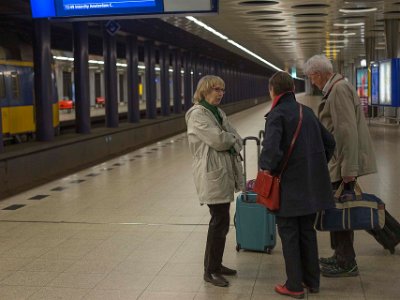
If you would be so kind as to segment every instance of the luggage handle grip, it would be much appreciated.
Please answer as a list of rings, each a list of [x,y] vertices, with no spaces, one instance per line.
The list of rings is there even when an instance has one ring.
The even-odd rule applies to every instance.
[[[243,140],[243,145],[246,145],[246,141],[248,140],[252,140],[256,141],[257,145],[260,145],[260,139],[256,137],[252,136],[247,136],[249,137],[245,137]]]

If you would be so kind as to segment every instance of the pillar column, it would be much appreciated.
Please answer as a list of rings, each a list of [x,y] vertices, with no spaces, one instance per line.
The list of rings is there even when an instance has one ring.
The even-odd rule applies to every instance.
[[[88,26],[87,22],[77,22],[73,24],[74,36],[74,72],[75,94],[75,105],[76,127],[76,133],[88,134],[91,130],[90,115],[89,83],[89,75],[88,52]]]
[[[146,114],[147,118],[152,119],[156,118],[156,85],[155,81],[156,77],[155,70],[155,56],[154,41],[146,41],[144,45],[144,59],[145,65],[146,71],[145,69],[146,87]]]
[[[399,20],[397,19],[385,19],[385,34],[386,38],[387,54],[387,58],[397,58],[398,56],[398,52],[399,46],[398,48],[399,34]]]
[[[181,54],[180,50],[176,49],[175,51],[174,49],[173,62],[173,67],[174,71],[173,76],[173,90],[174,102],[173,109],[174,113],[181,113],[182,111],[181,89]]]
[[[51,74],[51,64],[52,54],[51,56],[50,22],[46,19],[36,19],[33,21],[34,25],[33,41],[34,69],[34,75],[35,105],[36,127],[36,135],[38,141],[50,141],[54,140],[53,114],[52,107],[52,86],[53,82]]]
[[[138,50],[137,37],[131,35],[127,37],[126,44],[127,75],[127,80],[128,114],[128,123],[134,123],[139,122],[140,118],[139,95],[139,86],[138,63]]]
[[[106,126],[111,128],[118,127],[119,120],[118,111],[118,105],[117,74],[117,70],[116,65],[117,61],[116,42],[116,37],[109,34],[104,25],[103,26],[103,46],[104,68],[104,76],[105,100]]]
[[[169,64],[170,66],[169,57],[169,50],[167,45],[162,45],[160,48],[159,54],[160,76],[161,103],[161,114],[164,116],[168,116],[170,112],[169,96],[170,92],[169,87]]]
[[[192,83],[191,80],[191,54],[187,51],[184,56],[184,110],[187,111],[192,105],[192,92],[191,87]]]

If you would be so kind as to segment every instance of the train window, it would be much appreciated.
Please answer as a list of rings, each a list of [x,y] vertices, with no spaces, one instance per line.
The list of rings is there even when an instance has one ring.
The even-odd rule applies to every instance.
[[[65,70],[62,74],[63,78],[63,97],[68,99],[72,99],[73,94],[72,89],[72,73],[70,72],[65,72]]]
[[[102,96],[101,89],[101,74],[99,73],[95,73],[95,84],[94,82],[95,90],[95,95],[96,99],[97,97],[101,97]]]
[[[0,99],[4,99],[6,96],[5,82],[5,78],[3,73],[0,73]]]
[[[11,72],[11,85],[12,99],[18,101],[20,96],[20,94],[19,77],[17,72]]]

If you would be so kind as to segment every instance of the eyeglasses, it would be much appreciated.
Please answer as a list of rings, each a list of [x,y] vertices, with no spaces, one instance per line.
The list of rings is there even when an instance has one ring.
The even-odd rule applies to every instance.
[[[220,93],[220,92],[225,93],[225,89],[217,87],[218,88],[212,88],[215,92]]]

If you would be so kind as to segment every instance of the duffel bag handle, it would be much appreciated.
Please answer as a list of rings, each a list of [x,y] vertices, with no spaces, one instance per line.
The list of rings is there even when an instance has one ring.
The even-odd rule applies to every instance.
[[[341,197],[344,190],[344,186],[345,184],[343,180],[340,185],[336,191],[334,195],[334,197],[335,201],[340,202],[340,197]],[[354,182],[354,187],[355,199],[358,200],[362,200],[362,191],[357,181]]]

